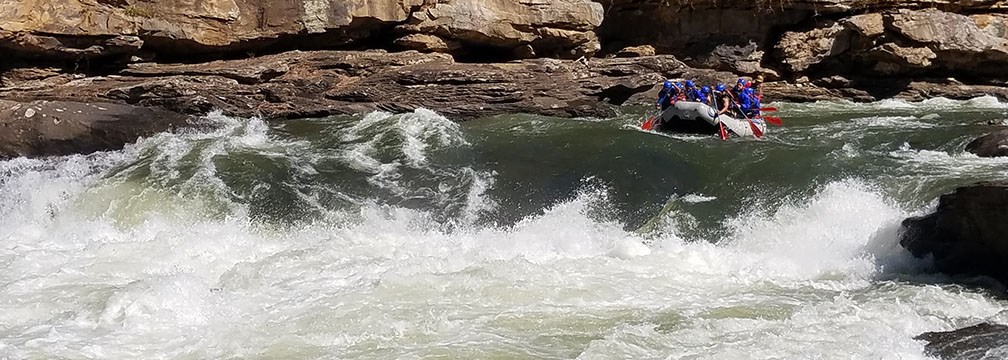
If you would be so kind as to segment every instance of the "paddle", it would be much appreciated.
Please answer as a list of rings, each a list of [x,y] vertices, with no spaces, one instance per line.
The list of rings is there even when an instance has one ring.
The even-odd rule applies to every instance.
[[[663,96],[659,99],[658,103],[659,109],[646,121],[641,125],[641,128],[646,131],[652,130],[657,117],[661,114],[662,110],[660,108],[664,101],[667,100],[671,93],[670,91]]]
[[[753,121],[754,120],[750,119],[743,111],[743,116],[745,117],[749,124],[753,133],[756,138],[761,138],[763,135],[763,133]],[[736,105],[738,108],[737,104]]]
[[[782,126],[782,122],[780,118],[779,117],[767,116],[762,116],[762,117],[768,124],[772,124],[778,126]]]
[[[719,132],[720,137],[723,141],[727,141],[728,137],[727,131],[726,130],[724,125],[718,118]],[[711,102],[715,109],[717,108],[717,99],[716,92],[715,94],[711,94]]]
[[[760,139],[763,135],[763,133],[758,127],[745,113],[741,108],[738,103],[733,94],[729,93],[731,95],[732,103],[748,122],[755,137]]]
[[[654,122],[656,118],[657,117],[653,115],[646,121],[641,125],[641,128],[646,131],[649,131],[653,129]]]

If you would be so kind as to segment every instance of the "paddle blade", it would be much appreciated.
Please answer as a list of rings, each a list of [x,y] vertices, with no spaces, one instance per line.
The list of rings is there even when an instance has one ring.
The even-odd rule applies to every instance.
[[[775,125],[778,126],[782,126],[782,120],[778,117],[766,116],[761,117],[769,124]]]
[[[720,126],[719,133],[721,139],[725,141],[728,140],[728,134],[724,124],[719,122],[719,128]]]
[[[757,138],[761,138],[763,136],[763,132],[759,128],[752,120],[749,120],[749,124],[755,137]]]
[[[773,112],[778,111],[778,109],[774,107],[764,107],[760,109],[760,110],[764,112]]]
[[[653,128],[655,117],[653,116],[650,118],[641,125],[641,128],[644,130],[649,131],[653,129]]]

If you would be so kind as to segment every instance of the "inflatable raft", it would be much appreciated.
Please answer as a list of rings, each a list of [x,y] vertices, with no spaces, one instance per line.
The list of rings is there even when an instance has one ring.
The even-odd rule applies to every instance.
[[[719,124],[723,124],[728,132],[741,136],[755,136],[752,127],[747,119],[737,119],[725,114],[719,115],[715,109],[703,103],[680,100],[664,110],[654,124],[653,129],[657,131],[668,132],[703,134],[719,134]],[[753,118],[752,121],[762,135],[766,129],[766,122],[759,118]]]

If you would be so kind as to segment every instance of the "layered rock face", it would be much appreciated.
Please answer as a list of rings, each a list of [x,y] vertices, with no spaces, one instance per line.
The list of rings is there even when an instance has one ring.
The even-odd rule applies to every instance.
[[[808,31],[786,32],[775,48],[775,53],[784,65],[783,70],[793,73],[836,73],[866,76],[874,75],[889,76],[958,76],[985,83],[1001,79],[1008,62],[1008,40],[1002,27],[1006,18],[1001,14],[967,16],[933,9],[919,10],[901,9],[889,12],[862,14],[844,18],[839,21],[827,21]]]
[[[517,51],[534,55],[567,57],[593,53],[600,46],[594,31],[602,21],[601,5],[587,0],[458,0],[452,1],[408,0],[354,1],[306,0],[22,0],[0,8],[0,47],[19,58],[79,60],[100,58],[127,59],[132,56],[183,59],[194,54],[241,54],[293,48],[383,47],[395,44],[402,47],[477,56],[475,49],[508,56]]]
[[[899,243],[917,257],[931,255],[938,270],[950,274],[985,275],[995,278],[1004,284],[1008,284],[1008,269],[1003,262],[1008,256],[1008,222],[1004,221],[1008,216],[1008,184],[981,184],[957,189],[954,193],[941,196],[936,212],[923,217],[907,219],[903,223],[904,228]]]
[[[659,52],[677,55],[692,66],[707,67],[747,74],[764,73],[773,78],[795,79],[804,76],[816,79],[838,75],[868,82],[880,76],[916,79],[957,77],[978,84],[1004,85],[1004,70],[1008,63],[1008,2],[902,2],[884,3],[826,0],[806,0],[794,2],[766,3],[734,1],[716,2],[603,0],[607,16],[599,32],[604,44],[615,49],[640,44],[653,44]]]
[[[666,76],[731,77],[728,73],[716,74],[693,70],[671,56],[658,56],[642,59],[599,59],[587,65],[581,62],[546,59],[537,59],[495,64],[457,63],[447,54],[425,54],[414,51],[391,53],[383,51],[294,51],[249,59],[225,60],[196,64],[133,64],[113,76],[79,77],[41,72],[29,72],[7,80],[10,87],[0,90],[0,97],[23,101],[39,99],[113,102],[168,109],[179,113],[200,114],[219,108],[229,115],[246,116],[261,115],[270,118],[292,118],[364,112],[376,110],[411,111],[418,107],[430,108],[457,120],[489,115],[522,112],[559,116],[609,116],[615,113],[613,106],[623,104],[633,95],[649,91]]]

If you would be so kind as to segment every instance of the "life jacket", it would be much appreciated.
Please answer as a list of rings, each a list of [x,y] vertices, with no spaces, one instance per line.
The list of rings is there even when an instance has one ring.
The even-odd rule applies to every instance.
[[[673,87],[669,89],[663,89],[659,92],[657,104],[661,105],[663,101],[670,97],[672,92],[674,91],[674,87]]]
[[[753,94],[751,98],[751,113],[757,116],[760,114],[760,109],[761,107],[759,95]]]
[[[696,92],[695,93],[696,101],[698,102],[705,103],[706,105],[707,101],[708,103],[707,98],[702,92],[698,91]]]
[[[742,92],[738,98],[739,102],[739,107],[741,108],[744,113],[748,113],[750,110],[752,103],[751,99],[748,95],[743,92]]]

